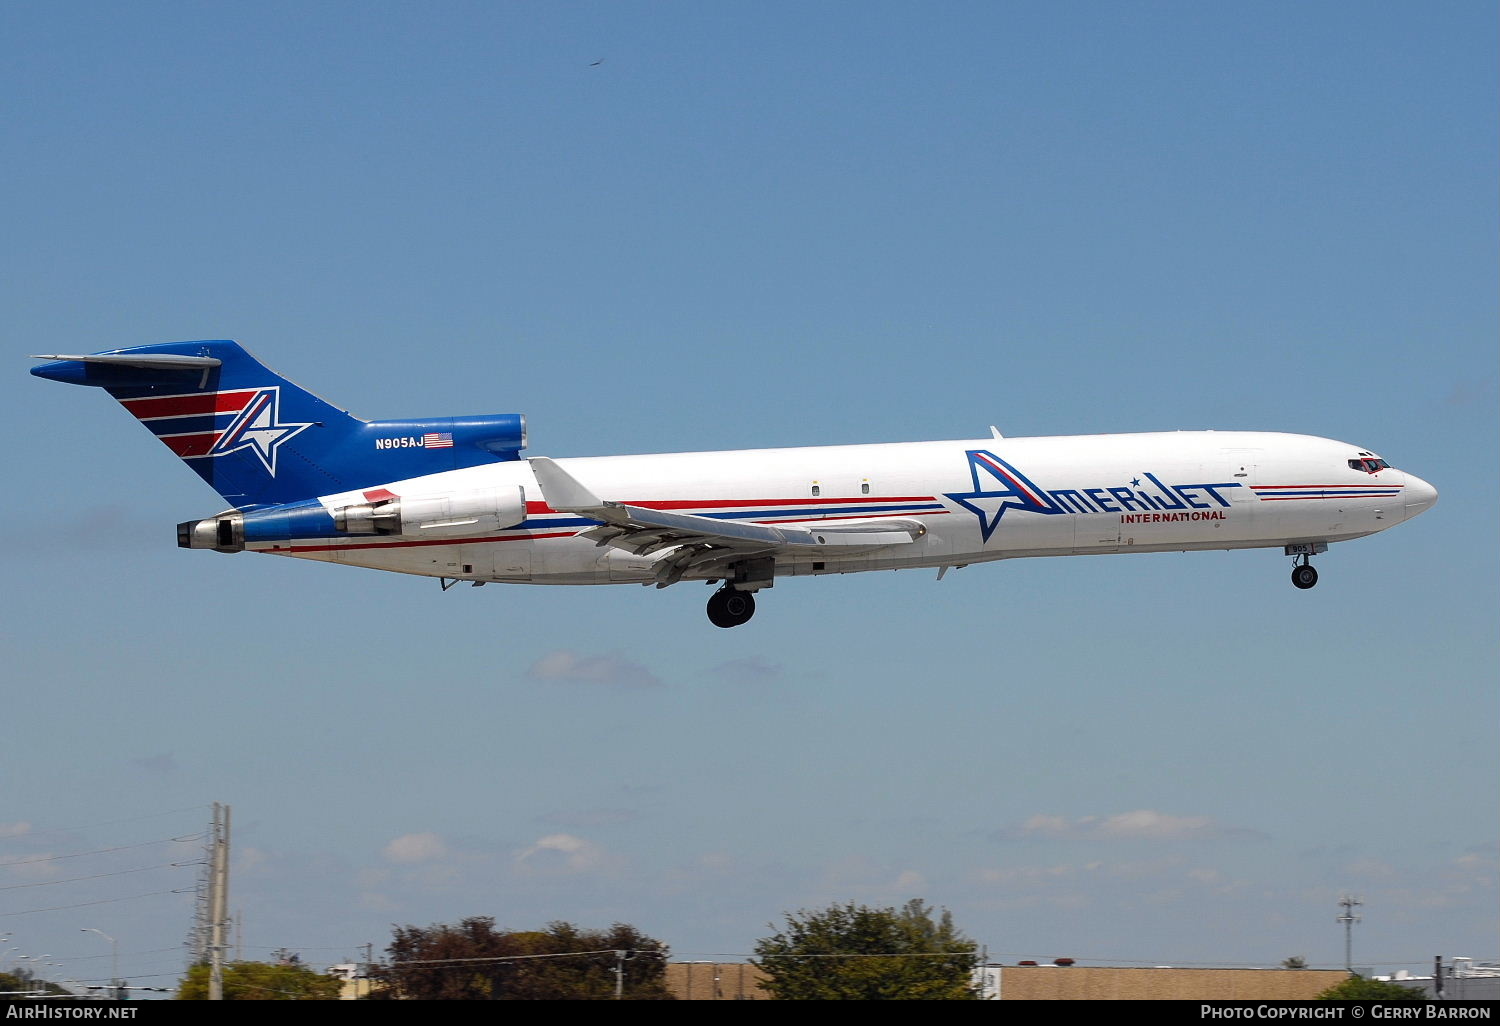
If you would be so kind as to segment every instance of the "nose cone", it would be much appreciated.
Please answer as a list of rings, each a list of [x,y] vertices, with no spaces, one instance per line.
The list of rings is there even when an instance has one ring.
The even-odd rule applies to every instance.
[[[1410,519],[1434,506],[1438,497],[1437,490],[1431,484],[1409,473],[1405,475],[1406,483],[1402,493],[1405,506],[1405,519]]]

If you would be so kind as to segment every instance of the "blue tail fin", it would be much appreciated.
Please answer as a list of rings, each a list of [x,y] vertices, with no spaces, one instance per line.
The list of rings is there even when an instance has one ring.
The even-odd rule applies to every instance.
[[[265,367],[234,341],[161,343],[82,356],[44,357],[55,361],[32,368],[32,374],[55,381],[102,387],[236,508],[276,505],[428,474],[515,459],[525,444],[525,418],[520,414],[402,421],[363,421],[331,405]]]

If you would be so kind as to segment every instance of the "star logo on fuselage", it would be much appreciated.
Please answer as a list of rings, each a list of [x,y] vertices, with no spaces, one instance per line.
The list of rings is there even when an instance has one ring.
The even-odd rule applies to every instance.
[[[288,440],[311,426],[311,423],[284,423],[279,421],[279,387],[273,386],[259,390],[215,443],[206,455],[221,456],[249,449],[257,457],[270,475],[275,477],[277,449]]]
[[[979,519],[983,542],[987,542],[1007,510],[1014,509],[1041,514],[1056,514],[1065,512],[1045,492],[1008,463],[987,450],[971,450],[966,453],[973,487],[971,492],[946,493],[947,498],[975,514]]]

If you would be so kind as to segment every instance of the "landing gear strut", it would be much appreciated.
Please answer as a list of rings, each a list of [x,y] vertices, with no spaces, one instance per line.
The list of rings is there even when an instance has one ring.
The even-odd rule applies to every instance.
[[[1292,582],[1295,587],[1302,590],[1312,589],[1318,582],[1318,572],[1310,563],[1310,556],[1305,554],[1300,557],[1300,562],[1294,565],[1291,575]]]
[[[707,605],[707,613],[710,620],[716,627],[729,628],[741,625],[750,620],[755,610],[755,600],[752,592],[738,590],[726,583],[709,598]]]

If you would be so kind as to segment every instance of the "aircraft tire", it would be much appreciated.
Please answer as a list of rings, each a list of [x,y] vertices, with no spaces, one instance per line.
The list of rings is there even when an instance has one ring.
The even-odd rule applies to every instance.
[[[753,594],[725,587],[715,592],[708,601],[707,608],[708,617],[715,626],[722,628],[731,628],[745,623],[754,615],[755,603]]]
[[[1305,590],[1310,589],[1316,585],[1318,580],[1318,573],[1313,566],[1306,564],[1294,567],[1292,573],[1292,582],[1297,589]]]

